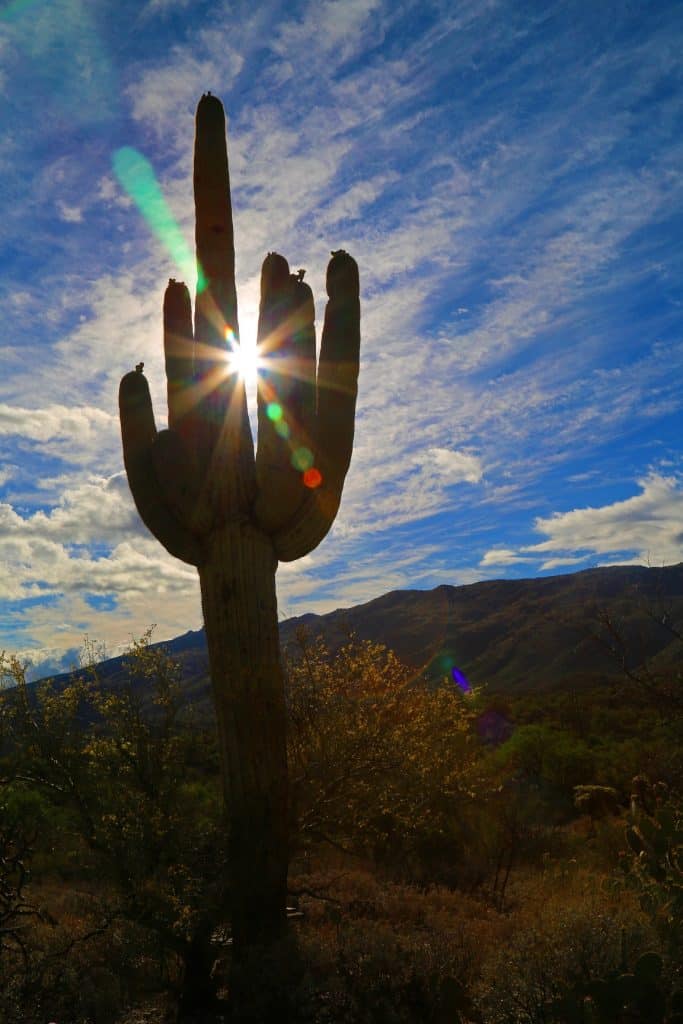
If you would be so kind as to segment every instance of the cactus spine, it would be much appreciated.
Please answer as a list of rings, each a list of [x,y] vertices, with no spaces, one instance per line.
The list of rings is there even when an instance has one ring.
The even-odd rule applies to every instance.
[[[270,252],[263,263],[258,341],[264,364],[258,386],[258,450],[255,456],[242,381],[229,365],[229,350],[239,339],[234,267],[234,248],[224,110],[218,98],[204,95],[197,108],[194,165],[198,282],[193,329],[190,296],[184,284],[171,280],[165,294],[163,315],[169,427],[157,433],[148,386],[140,364],[122,378],[119,396],[124,460],[132,495],[144,523],[171,554],[198,568],[220,744],[231,849],[231,913],[235,951],[269,943],[283,934],[286,921],[287,838],[287,778],[284,689],[279,647],[275,578],[278,560],[291,561],[308,553],[322,540],[335,519],[352,450],[360,339],[359,275],[355,261],[343,251],[334,252],[327,271],[328,296],[319,361],[316,371],[313,298],[301,272],[291,275],[285,258]]]

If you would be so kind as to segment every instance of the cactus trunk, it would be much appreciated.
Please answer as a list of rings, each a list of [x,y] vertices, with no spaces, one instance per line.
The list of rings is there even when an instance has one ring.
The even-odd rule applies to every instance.
[[[276,560],[271,539],[248,523],[227,523],[211,535],[208,556],[199,573],[223,770],[226,805],[230,824],[230,901],[234,948],[264,944],[282,935],[285,925],[288,852],[287,831],[287,778],[284,689],[280,656],[275,585]]]

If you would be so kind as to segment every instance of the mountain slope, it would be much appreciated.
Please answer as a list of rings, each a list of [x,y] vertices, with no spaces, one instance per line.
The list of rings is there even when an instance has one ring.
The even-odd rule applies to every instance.
[[[284,621],[280,628],[283,647],[289,647],[302,627],[310,636],[323,635],[333,651],[351,635],[384,643],[416,670],[434,679],[449,673],[453,665],[463,670],[473,685],[486,684],[491,691],[517,693],[594,685],[622,678],[620,667],[605,649],[606,629],[600,618],[607,614],[625,636],[629,667],[635,668],[647,661],[662,671],[676,671],[683,662],[683,645],[661,621],[663,614],[683,626],[683,564],[663,568],[616,566],[539,579],[488,581],[461,587],[440,586],[430,591],[394,591],[362,605],[322,615],[309,614]],[[204,634],[202,630],[184,634],[163,644],[183,662],[185,683],[193,698],[203,700],[208,694],[208,663]],[[113,684],[122,676],[122,658],[115,658],[99,665],[100,678]]]
[[[431,677],[446,673],[453,664],[463,670],[474,685],[487,684],[490,690],[518,692],[597,683],[608,676],[619,677],[620,669],[604,647],[605,628],[600,619],[607,613],[624,634],[631,668],[655,658],[660,669],[681,667],[682,647],[669,630],[652,619],[665,610],[673,620],[683,624],[683,563],[660,569],[628,566],[604,568],[539,579],[491,581],[460,587],[442,586],[430,591],[396,591],[361,606],[324,615],[290,619],[282,625],[283,642],[291,640],[298,624],[313,632],[322,632],[335,647],[350,630],[363,639],[380,640],[416,669],[425,669]]]

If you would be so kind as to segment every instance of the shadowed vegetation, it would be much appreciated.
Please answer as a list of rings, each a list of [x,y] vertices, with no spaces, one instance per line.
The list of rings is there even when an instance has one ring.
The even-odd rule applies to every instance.
[[[465,694],[453,684],[428,685],[379,644],[351,639],[333,656],[322,641],[303,634],[286,650],[285,669],[291,786],[290,821],[292,860],[289,888],[291,940],[250,968],[262,975],[287,967],[289,1020],[306,1022],[443,1021],[513,1024],[637,1020],[681,1024],[681,734],[672,726],[655,731],[657,713],[644,700],[638,710],[596,692],[580,718],[570,715],[563,695],[509,699],[505,705],[481,691]],[[196,1020],[227,1021],[233,951],[225,898],[232,866],[224,838],[220,764],[214,724],[196,715],[183,686],[179,665],[146,635],[126,657],[126,674],[113,688],[100,685],[94,665],[66,683],[27,686],[17,661],[3,661],[8,688],[2,698],[0,927],[1,1015],[7,1021],[130,1022],[176,1018],[190,1004]],[[506,735],[493,736],[488,724],[494,714],[510,723]],[[253,1020],[269,1010],[252,994]]]

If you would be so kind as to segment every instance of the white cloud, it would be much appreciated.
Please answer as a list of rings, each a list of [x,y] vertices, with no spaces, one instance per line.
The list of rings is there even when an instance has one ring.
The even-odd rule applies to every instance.
[[[512,549],[504,548],[492,548],[485,553],[480,563],[481,567],[498,566],[506,566],[530,560]]]
[[[431,459],[438,475],[450,484],[462,482],[479,483],[483,476],[483,469],[481,461],[477,456],[469,453],[441,448],[430,448],[427,453]]]
[[[539,558],[538,572],[580,564],[590,558],[594,562],[597,556],[624,555],[634,551],[634,556],[603,562],[599,564],[674,564],[683,560],[683,478],[652,473],[638,482],[640,493],[630,498],[598,507],[585,507],[534,519],[534,530],[549,538],[539,543],[518,548],[493,548],[487,551],[480,562],[481,567],[535,562]],[[551,552],[551,557],[541,557]]]
[[[192,3],[192,0],[148,0],[141,13],[141,18],[146,18],[155,16],[159,14],[164,15],[168,13],[185,9]]]
[[[197,571],[171,557],[144,529],[135,510],[123,473],[111,478],[93,478],[65,489],[56,508],[21,516],[8,504],[0,504],[0,601],[19,602],[29,598],[40,603],[30,608],[14,610],[0,631],[0,646],[5,646],[13,631],[25,633],[29,625],[33,647],[54,646],[55,631],[60,632],[63,645],[79,645],[85,631],[109,644],[122,642],[155,620],[160,626],[161,636],[167,637],[179,632],[178,624],[186,621],[191,629],[200,624]],[[115,603],[113,610],[99,610],[85,595],[102,597]]]
[[[524,550],[532,553],[585,551],[600,554],[635,552],[644,564],[669,564],[683,561],[683,481],[676,477],[666,477],[654,472],[638,482],[640,493],[630,498],[597,508],[582,508],[535,519],[535,529],[549,539]]]
[[[168,138],[168,128],[181,129],[179,113],[193,111],[200,96],[208,90],[217,92],[216,85],[221,82],[223,76],[217,65],[207,58],[197,56],[181,47],[174,47],[168,62],[156,67],[141,69],[139,77],[128,89],[134,119],[148,124],[156,134]],[[172,133],[169,141],[174,142],[177,137]]]
[[[32,441],[65,440],[71,442],[75,440],[80,442],[95,435],[100,431],[110,429],[114,419],[112,415],[98,408],[92,407],[69,407],[62,405],[51,405],[44,408],[32,409],[4,404],[0,404],[0,436],[20,436]]]
[[[381,0],[346,0],[342,3],[331,0],[309,0],[305,14],[300,21],[286,21],[280,26],[275,39],[271,46],[275,53],[285,58],[293,58],[299,66],[301,54],[306,53],[310,60],[313,55],[316,63],[325,61],[332,55],[336,63],[342,63],[367,47],[371,40],[370,32],[371,16],[381,8]],[[316,40],[316,45],[312,54],[310,44],[312,39]],[[379,28],[373,41],[379,41]]]
[[[83,221],[83,212],[80,207],[72,205],[60,200],[57,204],[58,213],[61,220],[67,223],[78,223]]]
[[[0,528],[3,538],[2,558],[8,561],[20,561],[31,568],[32,578],[42,579],[39,566],[42,559],[54,562],[53,554],[59,552],[60,559],[67,556],[66,547],[98,543],[110,547],[134,534],[144,536],[123,472],[109,478],[94,477],[62,487],[58,505],[47,511],[40,509],[29,515],[20,515],[9,503],[0,504]],[[37,545],[44,545],[39,559]]]
[[[587,555],[578,555],[580,556],[556,557],[543,561],[540,566],[540,571],[549,571],[558,568],[563,568],[567,566],[571,566],[578,565],[586,561]]]
[[[365,179],[354,184],[335,197],[324,211],[324,215],[330,224],[343,220],[355,220],[360,217],[364,208],[377,201],[388,187],[398,181],[400,176],[395,172],[379,175],[371,179]]]

